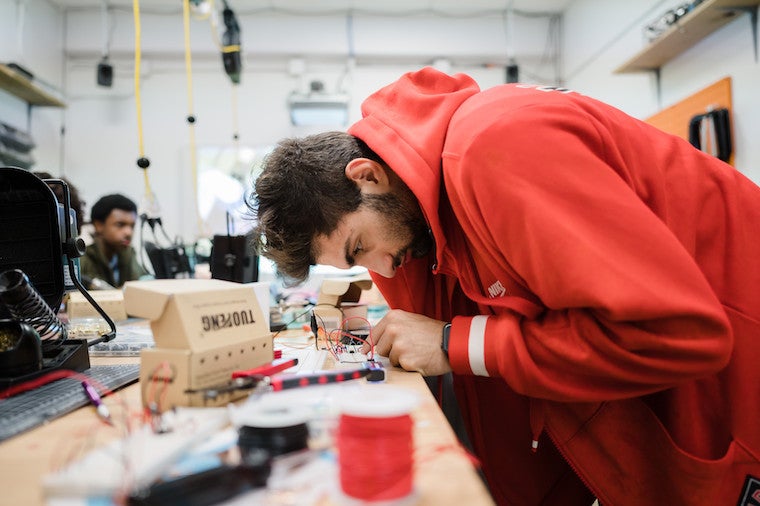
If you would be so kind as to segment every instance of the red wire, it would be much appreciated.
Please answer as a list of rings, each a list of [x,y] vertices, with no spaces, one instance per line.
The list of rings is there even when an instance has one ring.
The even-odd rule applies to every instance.
[[[87,381],[100,391],[103,396],[114,393],[96,380],[78,372],[64,369],[58,369],[47,373],[46,373],[37,378],[12,386],[0,393],[0,399],[11,397],[20,393],[35,389],[51,382],[66,378],[75,378],[81,381]]]
[[[444,454],[450,452],[455,452],[463,454],[473,467],[480,469],[482,467],[479,459],[465,447],[460,444],[451,443],[447,444],[442,444],[428,449],[418,457],[418,462],[426,462],[436,457],[440,454]]]
[[[154,403],[158,412],[161,413],[161,403],[165,400],[165,396],[168,385],[173,379],[173,373],[171,365],[168,361],[163,361],[154,368],[150,375],[149,393],[146,397],[145,406],[143,413],[143,422],[150,421],[152,415],[150,406]],[[157,385],[161,384],[162,387],[160,392],[156,393]]]
[[[335,329],[327,333],[326,331],[326,345],[328,350],[334,357],[336,361],[340,361],[339,355],[336,350],[339,344],[339,338],[335,340],[337,344],[333,344],[333,334],[336,332],[341,332],[340,329]]]
[[[366,323],[368,331],[368,335],[366,340],[352,334],[348,333],[346,335],[351,338],[362,342],[369,345],[370,348],[367,354],[367,358],[371,360],[374,359],[374,346],[372,336],[372,326],[370,322],[365,318],[358,316],[351,316],[343,320],[341,324],[341,328],[347,328],[347,321],[354,319],[358,319]]]
[[[341,487],[345,495],[365,501],[386,501],[399,499],[407,496],[412,492],[413,476],[413,459],[412,420],[409,414],[385,418],[379,417],[375,418],[359,417],[345,414],[340,417],[338,431],[337,446]]]

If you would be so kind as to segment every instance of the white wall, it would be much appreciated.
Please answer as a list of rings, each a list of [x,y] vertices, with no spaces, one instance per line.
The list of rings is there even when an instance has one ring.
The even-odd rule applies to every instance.
[[[749,14],[743,14],[666,64],[661,69],[661,98],[658,104],[655,73],[613,74],[614,70],[632,57],[644,47],[643,27],[682,1],[642,0],[627,2],[611,2],[603,0],[575,0],[565,14],[563,48],[566,86],[614,105],[632,115],[643,119],[681,100],[726,76],[732,79],[735,166],[756,183],[760,183],[760,146],[756,141],[760,124],[760,100],[757,93],[760,88],[760,64],[755,60],[750,19]]]
[[[291,126],[285,102],[293,89],[304,89],[312,79],[322,79],[329,91],[337,91],[339,81],[351,97],[349,123],[360,118],[360,103],[367,95],[407,72],[446,56],[451,63],[450,71],[468,71],[484,88],[504,82],[507,45],[504,16],[500,13],[468,18],[455,18],[417,15],[391,18],[359,13],[354,14],[350,39],[346,15],[296,16],[271,11],[251,12],[237,11],[245,59],[243,77],[236,93],[240,145],[255,147],[272,144],[283,137],[311,133]],[[134,78],[134,19],[131,11],[111,10],[110,19],[112,26],[110,57],[116,73],[111,89],[95,86],[95,68],[102,55],[101,12],[93,10],[69,10],[66,15],[66,58],[67,132],[62,166],[91,204],[101,194],[120,191],[139,201],[146,192],[142,172],[136,166],[139,150]],[[186,119],[189,112],[182,15],[143,12],[141,16],[142,71],[140,81],[144,150],[151,163],[148,180],[163,209],[163,223],[171,235],[179,234],[188,242],[209,231],[199,228],[193,200],[189,129]],[[233,88],[225,73],[209,22],[192,19],[190,26],[192,61],[193,112],[198,119],[194,126],[196,146],[233,146]],[[514,48],[527,72],[553,80],[554,62],[546,53],[548,17],[521,19],[519,43]],[[289,72],[289,62],[295,57],[305,61],[305,75],[296,77]],[[355,64],[346,76],[349,52],[355,56]]]
[[[396,79],[400,74],[448,57],[451,72],[468,72],[485,88],[503,82],[508,50],[517,53],[523,81],[552,82],[558,68],[549,39],[550,18],[515,17],[515,37],[506,37],[507,19],[500,13],[470,18],[413,15],[393,18],[356,13],[350,25],[345,16],[295,16],[273,11],[239,12],[244,56],[244,72],[236,101],[207,21],[191,20],[193,111],[197,118],[194,129],[196,146],[233,146],[233,102],[236,106],[240,145],[255,147],[272,144],[282,137],[309,133],[291,126],[285,104],[288,93],[320,78],[332,92],[342,81],[351,98],[349,122],[359,119],[359,103],[374,90]],[[133,79],[135,34],[132,10],[110,10],[110,57],[116,74],[112,88],[97,87],[94,75],[105,46],[100,9],[58,11],[45,0],[0,0],[0,61],[18,61],[65,93],[66,109],[33,107],[30,120],[38,169],[71,178],[91,205],[101,195],[119,190],[139,202],[145,192],[143,173],[135,164],[139,154],[135,88]],[[729,74],[733,79],[736,166],[755,181],[760,181],[760,148],[753,142],[760,106],[756,96],[760,66],[754,59],[749,19],[745,14],[662,67],[662,101],[658,103],[653,74],[612,74],[614,70],[643,46],[642,27],[679,1],[651,0],[612,2],[601,0],[574,0],[563,18],[563,77],[567,86],[612,104],[642,119]],[[171,14],[143,11],[141,17],[142,70],[140,83],[145,156],[150,157],[149,182],[160,203],[167,231],[191,243],[200,233],[193,200],[187,84],[182,17],[174,3]],[[0,91],[0,119],[24,128],[27,122],[26,105]],[[303,58],[306,73],[300,77],[288,72],[291,59]],[[356,58],[350,75],[344,76],[350,51]]]

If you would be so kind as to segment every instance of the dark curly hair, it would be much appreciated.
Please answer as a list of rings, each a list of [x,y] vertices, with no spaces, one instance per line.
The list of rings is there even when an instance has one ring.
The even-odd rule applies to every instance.
[[[119,194],[110,194],[102,197],[95,203],[91,209],[91,222],[105,222],[110,214],[115,209],[136,213],[137,211],[137,207],[134,201],[123,195]]]
[[[254,190],[246,197],[246,203],[256,221],[254,233],[254,245],[260,254],[272,260],[277,267],[278,272],[289,285],[303,282],[308,278],[310,266],[315,264],[316,253],[313,248],[313,240],[318,235],[328,235],[334,230],[345,214],[355,211],[363,200],[357,185],[345,175],[345,168],[350,161],[357,158],[368,158],[386,166],[382,160],[361,140],[347,133],[338,131],[316,134],[301,138],[290,138],[280,141],[274,150],[264,160],[263,171],[256,181]]]

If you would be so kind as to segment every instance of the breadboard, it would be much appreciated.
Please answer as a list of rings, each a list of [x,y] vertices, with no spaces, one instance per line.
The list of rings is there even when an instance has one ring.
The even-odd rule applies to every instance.
[[[328,370],[341,369],[353,369],[369,360],[368,354],[360,353],[360,345],[346,345],[338,354],[337,358],[328,349],[321,349],[309,348],[294,350],[289,349],[283,350],[283,358],[298,358],[298,365],[284,371],[285,373],[306,374],[312,374]],[[375,354],[374,360],[380,363],[385,367],[391,367],[389,359]]]

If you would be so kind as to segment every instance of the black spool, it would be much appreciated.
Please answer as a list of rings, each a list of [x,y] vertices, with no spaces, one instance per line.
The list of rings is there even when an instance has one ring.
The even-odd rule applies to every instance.
[[[238,446],[244,461],[258,458],[262,451],[270,458],[306,449],[308,445],[308,428],[306,422],[282,427],[260,427],[248,425],[241,426],[238,431]]]

